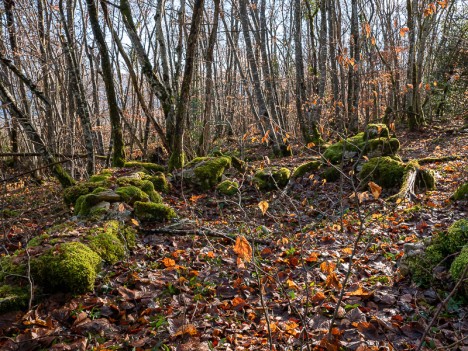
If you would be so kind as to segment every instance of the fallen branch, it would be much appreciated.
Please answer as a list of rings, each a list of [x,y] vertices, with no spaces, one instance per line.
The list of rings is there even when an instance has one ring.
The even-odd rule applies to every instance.
[[[159,234],[163,235],[180,236],[194,235],[203,236],[223,238],[235,242],[237,238],[236,235],[224,233],[216,231],[206,228],[201,228],[197,229],[193,228],[183,229],[173,229],[170,227],[164,227],[160,228],[147,229],[143,228],[138,228],[138,231],[147,235],[152,234],[156,235]],[[270,245],[272,241],[270,240],[266,240],[250,238],[246,239],[257,244]]]
[[[424,158],[417,160],[420,165],[433,163],[440,162],[446,162],[451,161],[462,160],[467,158],[467,156],[461,155],[453,155],[449,156],[435,157],[430,157]]]

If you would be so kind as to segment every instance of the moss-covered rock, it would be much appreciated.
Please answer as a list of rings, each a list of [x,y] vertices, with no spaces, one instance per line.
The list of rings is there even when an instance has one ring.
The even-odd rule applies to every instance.
[[[245,173],[247,169],[247,166],[246,162],[242,160],[235,156],[231,156],[232,164],[232,165],[237,171],[241,173]]]
[[[224,195],[231,196],[237,193],[239,188],[239,184],[237,181],[225,180],[218,184],[217,189],[218,192]]]
[[[47,251],[39,257],[31,261],[31,269],[34,279],[42,285],[46,290],[53,291],[61,291],[77,293],[82,293],[93,290],[96,277],[100,267],[101,260],[97,253],[83,243],[75,242],[69,242],[57,246]]]
[[[326,167],[321,174],[322,177],[328,182],[334,182],[339,180],[340,178],[340,172],[338,168],[337,167],[329,166],[331,167]]]
[[[141,189],[135,186],[131,185],[127,186],[126,186],[118,188],[115,192],[119,195],[120,195],[123,200],[130,205],[133,205],[136,201],[145,202],[151,201],[150,200],[149,195],[146,193]]]
[[[100,202],[100,199],[98,194],[86,194],[88,195],[83,195],[78,198],[75,204],[75,208],[74,211],[75,215],[82,216],[88,216],[90,213],[92,207],[96,205]]]
[[[379,137],[368,139],[365,132],[361,132],[349,138],[340,141],[329,146],[323,154],[324,159],[333,163],[338,163],[343,159],[349,159],[358,156],[359,154],[366,155],[373,157],[395,155],[401,146],[397,138]],[[372,128],[367,131],[367,133],[373,135]]]
[[[13,311],[25,309],[28,305],[29,297],[30,297],[29,292],[27,288],[5,284],[5,285],[0,286],[0,313],[4,313],[9,311]]]
[[[93,183],[104,182],[108,181],[109,179],[110,177],[111,179],[112,174],[111,174],[105,173],[107,174],[97,174],[90,177],[89,182]]]
[[[365,136],[369,139],[373,139],[377,138],[382,137],[386,138],[390,136],[389,130],[387,126],[384,124],[368,124],[365,129]]]
[[[468,265],[468,245],[465,245],[459,255],[455,259],[452,263],[450,269],[450,273],[453,279],[457,281],[461,278],[464,271]],[[465,281],[463,284],[463,294],[468,298],[468,272],[465,277]]]
[[[435,243],[440,249],[443,253],[447,255],[451,255],[460,251],[464,246],[468,244],[468,219],[462,219],[453,223],[448,229],[446,233],[441,234],[435,239]]]
[[[231,158],[227,156],[223,156],[221,157],[197,157],[187,164],[185,169],[182,174],[184,179],[193,185],[202,189],[207,190],[215,186],[220,182],[225,170],[231,167]]]
[[[26,272],[26,265],[18,255],[9,255],[5,256],[0,256],[0,285],[4,284],[8,277],[25,276]]]
[[[259,189],[264,190],[272,190],[285,187],[289,181],[291,176],[291,172],[288,168],[280,167],[282,168],[275,167],[271,167],[273,168],[269,168],[257,171],[254,176],[254,182],[258,187]]]
[[[164,172],[164,166],[159,165],[154,163],[135,161],[128,161],[127,163],[126,161],[124,167],[129,168],[136,168],[145,170],[146,173]]]
[[[164,173],[160,172],[159,172],[154,175],[149,175],[143,178],[149,181],[154,184],[153,185],[155,190],[164,193],[169,193],[171,186],[167,178]]]
[[[294,178],[302,177],[306,174],[316,171],[321,167],[322,163],[319,161],[311,161],[302,164],[297,167],[294,171],[291,177]]]
[[[390,157],[376,157],[363,164],[362,168],[359,174],[359,178],[366,184],[371,180],[384,188],[390,188],[402,185],[402,183],[405,170],[405,164],[395,160]]]
[[[89,243],[90,248],[94,250],[104,261],[110,264],[114,264],[123,259],[126,253],[124,244],[119,239],[117,235],[112,232],[106,231],[93,235]]]
[[[105,183],[103,182],[98,183],[94,182],[83,182],[67,188],[63,192],[63,197],[66,204],[70,205],[75,204],[78,198],[83,195],[87,195],[97,188],[105,188]]]
[[[164,204],[147,202],[135,202],[134,207],[134,211],[135,215],[139,220],[144,221],[151,221],[164,222],[176,217],[175,211],[170,207]]]
[[[466,184],[462,184],[455,192],[452,197],[453,200],[458,201],[464,200],[468,200],[468,183],[464,183]]]
[[[434,268],[441,264],[445,257],[434,245],[427,246],[427,248],[415,251],[415,252],[405,255],[403,259],[404,265],[407,266],[407,271],[411,276],[413,281],[419,285],[425,287],[429,286],[434,280],[434,276],[433,274]]]

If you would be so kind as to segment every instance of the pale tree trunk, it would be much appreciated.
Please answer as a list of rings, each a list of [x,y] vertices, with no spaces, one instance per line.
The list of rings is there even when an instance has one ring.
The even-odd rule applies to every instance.
[[[197,52],[197,48],[200,29],[203,16],[204,0],[195,0],[193,8],[192,22],[187,42],[186,57],[184,73],[175,118],[175,124],[174,147],[168,164],[169,170],[171,170],[183,167],[184,163],[183,139],[185,130],[186,116],[185,117],[190,100],[190,93],[195,60]]]
[[[214,0],[215,7],[213,17],[213,24],[209,38],[208,43],[207,51],[205,56],[206,66],[205,93],[205,106],[203,118],[203,129],[200,138],[198,148],[199,146],[198,154],[202,156],[206,155],[210,144],[211,136],[211,126],[210,122],[214,95],[214,80],[213,71],[214,49],[216,43],[219,19],[220,4],[220,0]]]
[[[100,52],[102,73],[105,86],[111,125],[111,135],[113,142],[112,167],[122,167],[125,163],[125,156],[124,143],[120,118],[120,114],[114,86],[113,76],[113,72],[105,39],[99,24],[98,11],[94,0],[87,0],[88,11],[91,27]]]
[[[319,72],[318,93],[318,97],[315,108],[314,112],[310,121],[309,120],[311,130],[318,130],[318,126],[321,116],[325,102],[325,91],[327,76],[327,69],[326,65],[327,59],[327,20],[326,1],[322,0],[320,3],[320,8],[321,18],[319,40],[318,70]]]
[[[350,62],[348,66],[348,125],[350,130],[354,132],[357,131],[359,124],[358,116],[359,116],[358,112],[360,84],[360,45],[359,30],[358,7],[357,0],[351,0],[351,32],[349,49],[350,55]]]
[[[84,86],[81,77],[81,72],[77,57],[75,50],[75,46],[69,31],[69,27],[65,15],[63,7],[63,0],[60,0],[59,5],[59,10],[65,35],[63,39],[66,52],[68,59],[71,81],[74,83],[72,93],[77,105],[77,109],[81,122],[84,137],[87,156],[87,171],[90,175],[94,174],[95,166],[95,161],[92,130],[90,114],[86,99]],[[67,13],[70,16],[72,6],[71,1],[67,0]]]

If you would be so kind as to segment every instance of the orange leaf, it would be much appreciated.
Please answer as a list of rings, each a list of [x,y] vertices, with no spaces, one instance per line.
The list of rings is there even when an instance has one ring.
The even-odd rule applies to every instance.
[[[312,298],[312,302],[317,303],[319,303],[326,299],[326,296],[321,292],[317,292]]]
[[[442,1],[437,1],[437,2],[442,8],[446,8],[448,3],[448,0],[444,0]]]
[[[346,295],[349,296],[353,296],[368,297],[373,295],[373,293],[366,290],[361,287],[358,287],[358,289],[352,292],[347,293]]]
[[[166,268],[174,267],[175,265],[175,261],[172,259],[167,257],[163,259],[162,262]]]
[[[315,143],[311,142],[310,141],[307,145],[307,148],[313,148],[315,145]]]
[[[382,187],[381,187],[372,181],[368,183],[370,189],[371,189],[372,194],[376,200],[377,199],[378,199],[382,191]]]
[[[196,328],[193,324],[186,324],[188,325],[183,325],[180,327],[178,329],[175,334],[172,335],[173,337],[180,336],[187,334],[191,336],[195,336],[198,335],[198,332]]]
[[[402,38],[405,36],[408,31],[409,33],[409,29],[408,27],[404,27],[402,28],[401,28],[399,33]]]
[[[343,251],[342,252],[347,255],[351,255],[353,251],[351,248],[345,248],[341,250]]]
[[[135,226],[139,226],[139,223],[136,219],[132,218],[131,221]]]
[[[328,287],[333,287],[337,289],[338,290],[342,288],[342,286],[338,279],[337,275],[334,273],[332,273],[327,277],[325,285]]]
[[[318,253],[314,252],[312,252],[306,259],[307,262],[316,262],[318,259],[318,255],[319,257]]]
[[[261,211],[264,216],[267,211],[269,207],[269,206],[268,202],[264,201],[260,201],[262,202],[258,203],[258,206]]]
[[[234,251],[238,256],[240,258],[247,262],[250,262],[252,258],[252,250],[251,246],[247,240],[244,236],[241,236],[237,237],[236,242],[234,247]]]
[[[335,270],[336,266],[336,264],[332,262],[325,261],[320,264],[320,268],[323,273],[330,274]]]
[[[246,305],[246,301],[240,297],[235,297],[231,302],[233,306],[233,307],[237,307],[241,308],[245,306]]]

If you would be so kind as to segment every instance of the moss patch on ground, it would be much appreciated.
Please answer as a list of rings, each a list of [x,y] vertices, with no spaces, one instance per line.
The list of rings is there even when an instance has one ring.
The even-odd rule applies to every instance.
[[[458,201],[464,200],[468,200],[468,183],[464,183],[466,184],[462,184],[455,192],[452,197],[453,200]]]
[[[139,220],[144,221],[151,221],[162,222],[167,221],[176,217],[176,213],[171,207],[164,204],[148,202],[140,202],[136,201],[134,205],[134,211],[135,215]]]
[[[269,168],[257,171],[254,176],[254,182],[258,187],[259,189],[264,190],[272,190],[285,187],[289,181],[291,175],[291,171],[287,168],[283,167],[279,168],[277,167]]]
[[[5,285],[0,286],[0,313],[4,313],[9,311],[13,311],[25,309],[28,305],[29,300],[30,296],[27,288],[5,284]]]
[[[231,196],[237,193],[239,188],[239,182],[230,180],[226,180],[218,184],[217,188],[216,188],[218,192],[224,195]]]
[[[93,290],[96,277],[100,267],[101,259],[97,253],[83,243],[75,242],[69,242],[57,246],[46,251],[43,255],[31,261],[31,269],[34,279],[42,285],[47,291],[62,291],[76,293],[82,293]]]
[[[135,168],[142,169],[147,173],[162,172],[165,170],[164,166],[159,165],[154,163],[135,161],[127,161],[129,162],[125,162],[124,167],[129,168]]]
[[[150,181],[153,185],[155,190],[164,193],[169,193],[171,186],[164,173],[160,172],[153,175],[148,175],[144,177],[144,179]]]
[[[316,171],[321,168],[322,163],[319,161],[312,161],[301,164],[294,171],[291,177],[291,178],[295,178],[302,177],[306,174]]]

